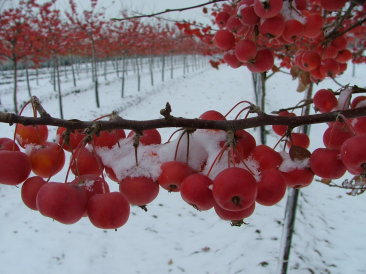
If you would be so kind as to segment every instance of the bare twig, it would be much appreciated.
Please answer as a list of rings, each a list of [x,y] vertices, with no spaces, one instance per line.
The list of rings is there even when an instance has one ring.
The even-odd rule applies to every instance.
[[[345,86],[343,85],[337,81],[334,77],[331,77],[331,78],[338,86],[343,87]]]
[[[344,21],[350,16],[352,11],[356,5],[355,3],[351,3],[348,8],[342,16],[340,13],[338,17],[337,15],[337,18],[332,29],[327,36],[327,39],[325,39],[325,43],[328,43],[329,41],[334,39],[336,37],[333,37],[343,25]],[[341,14],[341,11],[340,12]]]
[[[338,37],[343,35],[344,34],[357,27],[361,25],[366,22],[366,17],[351,26],[344,30],[340,32],[337,31],[329,33],[324,41],[333,40]]]
[[[214,0],[193,6],[181,8],[171,9],[166,9],[166,10],[150,14],[133,16],[122,18],[112,18],[112,20],[118,21],[122,21],[134,19],[145,18],[149,18],[157,16],[163,14],[171,12],[179,12],[183,11],[197,8],[212,4],[220,2],[229,1],[227,0]]]

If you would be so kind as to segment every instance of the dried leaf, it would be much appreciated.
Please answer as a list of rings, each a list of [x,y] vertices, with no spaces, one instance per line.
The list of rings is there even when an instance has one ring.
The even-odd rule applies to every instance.
[[[308,150],[302,147],[292,145],[289,151],[290,158],[294,161],[297,160],[306,160],[304,159],[310,158],[311,154]]]
[[[302,92],[305,91],[311,82],[310,80],[310,76],[309,72],[300,71],[298,75],[299,82],[297,90],[298,92]]]
[[[272,71],[275,72],[279,72],[280,68],[279,70],[279,67],[278,67],[274,65],[273,64]]]
[[[319,180],[318,181],[318,182],[328,185],[332,183],[332,180],[331,179],[327,179],[323,178]]]
[[[306,84],[305,86],[304,84],[299,77],[298,85],[296,91],[299,92],[304,92],[307,88]]]
[[[294,81],[298,76],[300,71],[299,67],[295,66],[292,66],[290,70],[290,73]]]

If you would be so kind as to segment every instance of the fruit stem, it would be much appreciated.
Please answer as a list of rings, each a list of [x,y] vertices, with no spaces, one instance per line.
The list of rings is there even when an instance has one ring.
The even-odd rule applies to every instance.
[[[184,128],[180,128],[180,129],[175,130],[170,136],[167,142],[168,143],[169,143],[174,135],[178,132],[184,130]]]
[[[186,162],[188,165],[189,160],[189,156],[190,142],[190,135],[187,131],[187,145],[186,158]]]
[[[67,181],[71,168],[71,166],[78,156],[79,156],[81,147],[86,145],[86,139],[89,137],[87,136],[85,137],[84,137],[83,141],[80,141],[78,145],[76,147],[72,153],[70,161],[65,178],[65,183],[67,183]],[[76,165],[77,173],[79,173],[78,170],[78,166],[76,162]],[[74,152],[77,152],[77,157],[76,157]]]
[[[174,161],[176,161],[177,156],[180,143],[184,135],[184,134],[188,134],[186,130],[184,130],[184,131],[179,137],[176,147],[174,157]]]
[[[59,145],[57,159],[59,159],[59,156],[60,158],[63,152],[63,148],[64,147],[60,146]],[[51,174],[47,180],[46,182],[49,182],[53,176],[55,174],[53,174],[57,167],[55,165],[51,173]]]
[[[215,158],[213,162],[210,167],[209,171],[207,172],[206,176],[209,177],[211,170],[212,172],[213,167],[218,160],[222,156],[224,152],[227,148],[229,144],[227,143],[225,143],[223,147],[219,152]]]
[[[137,168],[138,166],[138,148],[140,141],[140,135],[141,137],[140,133],[136,132],[135,136],[133,138],[134,142],[133,144],[134,148],[135,160],[135,164]]]
[[[239,227],[243,225],[248,224],[243,221],[245,220],[231,220],[231,226],[238,226]]]
[[[234,105],[226,114],[227,115],[224,115],[225,118],[239,105],[245,103],[250,104],[248,105],[252,105],[252,103],[248,101],[244,100],[242,101],[241,101]]]
[[[94,139],[93,139],[91,144],[92,146],[92,153],[95,157],[97,161],[99,170],[101,172],[101,176],[104,181],[105,179],[103,172],[103,163],[102,163],[100,158],[99,157],[96,152],[94,144]]]
[[[246,110],[251,109],[251,106],[249,106],[244,108],[235,116],[234,120],[237,120],[240,115],[241,114]],[[249,110],[245,117],[246,119],[249,113]]]
[[[111,114],[109,114],[101,116],[93,120],[93,121],[97,121],[108,117],[112,117],[113,113]]]
[[[287,131],[284,135],[283,134],[280,138],[276,143],[273,148],[275,151],[276,148],[283,139],[287,136],[289,136],[289,132],[287,129]],[[286,142],[284,147],[285,149],[286,146]]]

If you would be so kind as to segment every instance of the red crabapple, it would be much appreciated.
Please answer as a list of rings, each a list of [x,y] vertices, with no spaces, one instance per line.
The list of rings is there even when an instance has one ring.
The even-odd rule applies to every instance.
[[[150,178],[140,176],[142,177],[127,177],[119,182],[119,190],[125,197],[131,205],[144,206],[150,203],[158,196],[159,190],[159,184]]]
[[[90,220],[93,225],[99,228],[106,229],[116,229],[124,225],[127,221],[129,217],[130,213],[130,206],[128,202],[122,193],[116,192],[110,192],[112,193],[98,194],[91,197],[88,202],[87,207],[87,213]]]
[[[184,201],[193,206],[198,210],[202,211],[211,209],[214,205],[214,201],[211,189],[209,187],[213,184],[212,180],[208,177],[202,174],[197,173],[191,175],[187,177],[182,181],[180,193]]]
[[[166,162],[161,165],[161,173],[157,181],[162,187],[166,189],[170,192],[179,192],[180,190],[181,184],[184,179],[190,175],[194,173],[191,167],[188,165],[184,163],[176,161],[169,161],[171,162]]]
[[[257,195],[257,184],[253,176],[250,172],[246,170],[241,168],[234,167],[232,168],[228,168],[220,172],[216,177],[213,182],[213,188],[212,190],[213,196],[218,205],[224,209],[233,211],[246,209],[247,208],[254,203]]]

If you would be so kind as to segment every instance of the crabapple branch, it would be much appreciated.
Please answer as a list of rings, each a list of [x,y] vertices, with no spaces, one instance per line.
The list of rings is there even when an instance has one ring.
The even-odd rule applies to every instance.
[[[43,111],[42,117],[28,117],[6,112],[0,112],[0,122],[11,124],[18,123],[26,125],[45,125],[65,127],[71,130],[80,129],[93,128],[97,126],[99,130],[124,129],[130,129],[135,131],[139,131],[156,128],[165,128],[176,127],[198,129],[209,129],[234,130],[251,128],[268,125],[286,125],[292,128],[302,125],[314,124],[335,121],[340,116],[348,118],[352,118],[366,116],[366,107],[340,111],[336,111],[327,113],[302,116],[289,117],[270,115],[257,111],[259,116],[250,118],[235,120],[220,121],[196,119],[190,119],[172,116],[170,113],[170,105],[167,104],[168,107],[161,111],[165,118],[141,121],[122,119],[123,118],[107,121],[83,121],[75,119],[68,120],[56,118],[49,115],[39,106],[37,108]]]
[[[155,13],[142,15],[138,15],[129,17],[121,18],[112,18],[112,20],[121,21],[129,20],[133,19],[146,18],[155,17],[159,15],[171,12],[179,12],[183,11],[197,8],[212,4],[220,2],[228,1],[226,0],[213,0],[204,3],[193,6],[183,8],[169,9]]]

